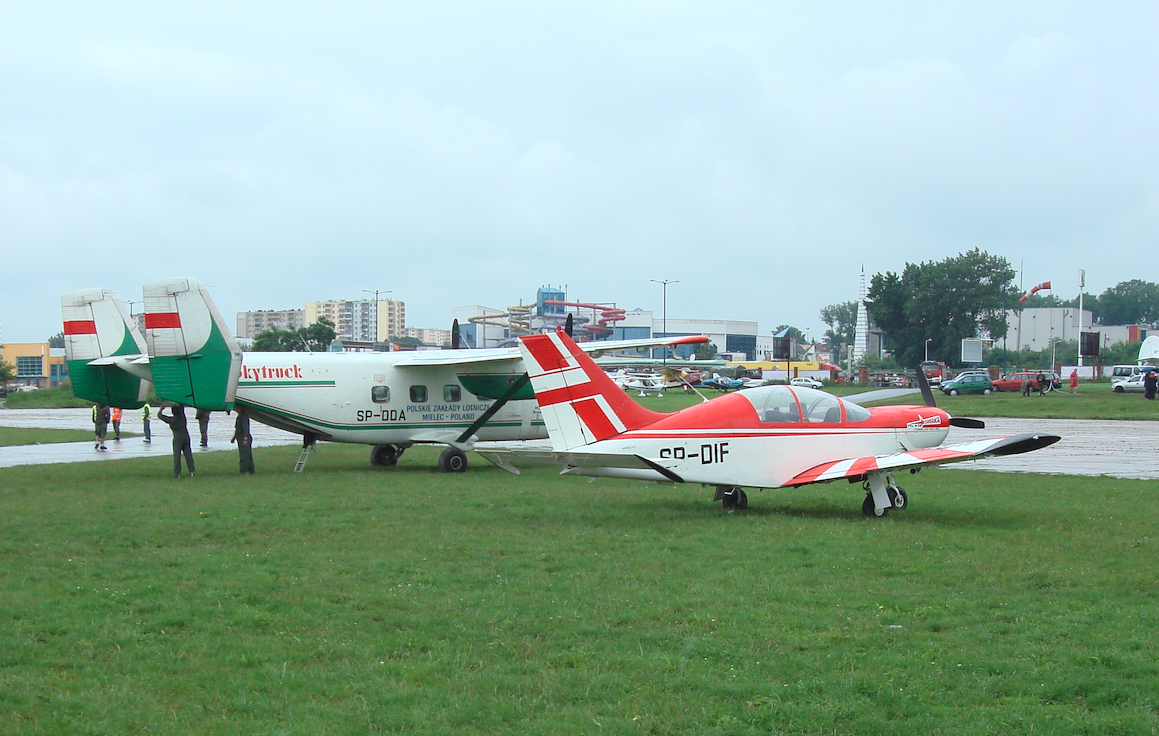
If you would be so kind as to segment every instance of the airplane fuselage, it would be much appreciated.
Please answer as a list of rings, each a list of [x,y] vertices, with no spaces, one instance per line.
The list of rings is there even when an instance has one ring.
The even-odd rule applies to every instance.
[[[458,376],[470,372],[463,366],[397,366],[393,353],[251,353],[244,353],[235,403],[248,409],[254,418],[269,425],[330,441],[366,444],[454,443],[492,404],[494,400],[480,397],[465,389]],[[480,440],[517,440],[547,437],[539,408],[533,400],[510,401],[473,434]],[[510,361],[512,372],[521,372],[518,360]]]

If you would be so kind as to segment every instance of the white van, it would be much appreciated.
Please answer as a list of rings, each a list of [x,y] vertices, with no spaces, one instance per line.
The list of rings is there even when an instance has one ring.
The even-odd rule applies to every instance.
[[[1111,376],[1112,381],[1128,379],[1133,376],[1145,372],[1155,370],[1154,366],[1146,365],[1141,365],[1136,364],[1132,365],[1117,365],[1113,366]]]

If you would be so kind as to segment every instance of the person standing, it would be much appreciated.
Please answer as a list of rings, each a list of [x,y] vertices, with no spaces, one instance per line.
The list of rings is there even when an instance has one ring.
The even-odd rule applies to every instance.
[[[237,408],[237,416],[235,420],[235,431],[230,443],[237,442],[239,458],[239,474],[255,474],[255,468],[252,453],[252,436],[250,432],[250,420],[243,406]]]
[[[204,448],[208,448],[208,426],[211,412],[208,410],[198,409],[196,413],[196,418],[199,425],[200,433],[200,447]]]
[[[110,417],[109,406],[99,403],[94,405],[93,410],[93,417],[95,441],[95,449],[100,450],[107,449],[104,443],[107,432],[107,427]]]
[[[157,417],[167,424],[172,432],[172,446],[175,478],[180,478],[181,472],[181,456],[184,454],[190,478],[194,476],[194,462],[184,405],[177,404],[173,407],[171,416],[166,416],[164,406],[158,412]]]
[[[1041,371],[1037,375],[1036,379],[1038,395],[1043,396],[1046,391],[1046,382],[1047,380],[1045,376]]]
[[[1143,381],[1144,391],[1144,395],[1146,399],[1151,400],[1155,399],[1157,383],[1159,385],[1159,379],[1156,375],[1156,371],[1149,371],[1144,377]]]
[[[142,418],[145,443],[151,443],[151,430],[152,408],[150,404],[147,401],[142,408]]]
[[[122,409],[119,407],[111,407],[111,421],[115,436],[115,440],[120,441],[120,429],[122,417]]]
[[[1077,369],[1073,369],[1069,377],[1069,386],[1071,393],[1077,393],[1078,382],[1078,378]]]

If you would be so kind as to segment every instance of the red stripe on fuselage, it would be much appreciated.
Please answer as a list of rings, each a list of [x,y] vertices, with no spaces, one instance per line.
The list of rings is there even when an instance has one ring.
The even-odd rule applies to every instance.
[[[94,320],[78,320],[74,321],[67,321],[63,323],[63,334],[67,336],[74,335],[93,335],[97,334],[97,328]]]
[[[145,316],[145,325],[146,329],[163,329],[170,328],[177,329],[181,328],[181,324],[179,314],[175,312],[173,313],[147,313]]]

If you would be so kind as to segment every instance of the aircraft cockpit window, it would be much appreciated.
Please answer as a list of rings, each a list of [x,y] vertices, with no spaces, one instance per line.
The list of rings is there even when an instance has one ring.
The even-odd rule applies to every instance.
[[[801,404],[807,422],[814,423],[841,423],[841,412],[839,399],[831,394],[821,391],[801,389],[795,389]]]
[[[424,385],[415,385],[410,387],[410,399],[412,403],[425,403],[428,399],[427,387]]]
[[[375,403],[388,403],[390,400],[390,393],[389,386],[373,386],[371,392],[372,401]]]
[[[864,407],[847,401],[841,401],[844,408],[847,422],[860,422],[868,420],[872,413]]]
[[[749,389],[740,393],[752,403],[762,423],[800,423],[800,411],[796,397],[787,386],[779,385]]]
[[[443,389],[444,402],[457,402],[461,401],[461,390],[459,386],[455,385],[445,385]]]

